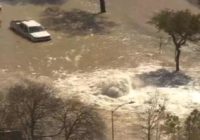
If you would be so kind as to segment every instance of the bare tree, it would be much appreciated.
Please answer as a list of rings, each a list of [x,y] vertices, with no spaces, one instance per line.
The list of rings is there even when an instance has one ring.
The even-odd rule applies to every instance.
[[[4,94],[0,92],[0,130],[4,129],[6,126],[5,121],[7,117],[7,113],[6,110],[7,112],[6,108],[6,104]]]
[[[65,140],[101,140],[105,139],[104,132],[105,126],[101,118],[97,112],[90,106],[85,105],[79,101],[73,100],[67,100],[64,105],[62,111],[57,113],[54,118],[60,123],[60,127],[61,127],[63,131],[63,135]]]
[[[161,139],[160,138],[161,133],[160,130],[160,123],[164,116],[165,110],[165,101],[162,103],[159,102],[159,97],[157,93],[154,96],[150,97],[150,98],[147,102],[146,101],[147,105],[145,109],[145,110],[139,113],[138,114],[139,119],[140,123],[140,127],[142,128],[143,132],[144,136],[145,135],[144,139],[149,140],[150,140],[154,137],[157,140]]]
[[[4,91],[0,91],[0,130],[3,131],[9,129],[13,128],[11,127],[14,126],[15,122],[14,115],[10,112],[7,100],[6,99],[6,93],[5,95]]]
[[[163,127],[163,130],[166,135],[170,137],[171,140],[182,140],[180,135],[182,127],[181,124],[181,122],[178,116],[171,114],[168,113],[166,116],[165,121],[164,119],[164,123],[162,127]]]
[[[7,96],[7,101],[9,105],[9,109],[15,116],[15,120],[19,127],[24,133],[25,136],[27,140],[35,140],[36,138],[41,136],[42,132],[42,126],[44,123],[46,118],[47,118],[52,115],[52,113],[56,112],[58,108],[60,105],[60,99],[56,98],[54,94],[55,90],[50,86],[44,83],[34,79],[28,78],[24,78],[19,81],[21,82],[16,84],[9,88]]]
[[[200,138],[200,111],[196,109],[195,108],[187,118],[185,122],[185,129],[186,139],[189,140],[199,140]]]

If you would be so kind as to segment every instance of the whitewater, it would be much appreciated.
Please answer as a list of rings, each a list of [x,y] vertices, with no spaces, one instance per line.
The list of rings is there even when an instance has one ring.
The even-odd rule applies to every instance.
[[[111,110],[121,104],[133,101],[136,103],[132,104],[127,104],[118,110],[124,111],[128,111],[130,112],[136,109],[140,108],[140,110],[145,109],[146,103],[149,99],[157,94],[160,101],[166,100],[166,110],[179,116],[183,116],[189,113],[192,109],[197,108],[200,104],[200,90],[198,74],[196,72],[189,70],[190,77],[188,76],[176,74],[177,76],[172,75],[170,79],[170,73],[173,73],[167,71],[160,66],[158,66],[147,64],[142,64],[136,68],[118,69],[108,69],[104,70],[100,69],[89,72],[79,72],[73,73],[61,72],[53,73],[60,78],[54,81],[55,85],[60,91],[59,95],[63,98],[76,98],[81,100],[81,101],[99,108],[107,110]],[[167,68],[170,71],[174,70],[171,68]],[[153,70],[155,73],[152,73]],[[155,74],[156,72],[159,74]]]

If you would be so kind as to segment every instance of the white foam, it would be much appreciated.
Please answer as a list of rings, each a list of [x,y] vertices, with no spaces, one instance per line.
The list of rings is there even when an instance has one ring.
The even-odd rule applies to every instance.
[[[132,111],[134,107],[139,107],[143,108],[145,103],[153,93],[158,92],[161,98],[166,98],[167,100],[166,104],[167,110],[175,113],[179,115],[182,115],[187,113],[194,108],[200,105],[200,92],[189,84],[187,85],[175,88],[167,87],[162,87],[146,86],[137,88],[137,87],[132,86],[135,81],[134,77],[139,73],[150,71],[154,71],[160,68],[159,66],[146,65],[142,66],[142,65],[135,69],[117,69],[97,70],[92,72],[80,73],[79,72],[70,74],[63,72],[60,76],[60,78],[54,81],[57,87],[61,90],[60,95],[61,96],[66,98],[74,96],[78,98],[87,103],[93,104],[101,108],[110,110],[119,105],[132,100],[136,101],[134,105],[127,105],[124,109]],[[118,98],[111,98],[107,96],[101,94],[102,90],[102,86],[101,85],[113,82],[119,83],[124,81],[127,81],[126,87],[128,90],[128,94]],[[64,74],[64,79],[63,77]]]

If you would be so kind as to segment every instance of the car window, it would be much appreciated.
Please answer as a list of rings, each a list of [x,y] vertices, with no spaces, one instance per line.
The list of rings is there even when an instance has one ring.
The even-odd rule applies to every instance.
[[[25,25],[24,27],[24,31],[27,33],[28,33],[28,29]]]
[[[26,33],[28,32],[28,28],[23,24],[20,24],[20,28]]]
[[[22,30],[24,28],[23,25],[23,24],[20,23],[19,25]]]
[[[33,27],[29,27],[29,33],[39,32],[44,30],[44,28],[39,26],[35,26]]]

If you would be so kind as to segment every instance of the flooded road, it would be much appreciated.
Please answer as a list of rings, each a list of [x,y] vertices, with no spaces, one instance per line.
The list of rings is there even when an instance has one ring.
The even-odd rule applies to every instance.
[[[0,31],[0,67],[3,71],[14,72],[18,71],[32,74],[52,76],[55,71],[66,71],[70,72],[79,71],[89,71],[97,69],[135,67],[143,62],[148,63],[157,63],[157,60],[163,60],[166,65],[173,65],[173,60],[168,59],[172,54],[168,48],[164,55],[160,56],[158,52],[158,40],[153,37],[138,33],[138,25],[145,30],[149,28],[145,20],[147,20],[154,11],[153,6],[146,7],[147,11],[139,12],[142,10],[137,7],[144,8],[144,2],[135,1],[134,5],[132,1],[123,1],[123,4],[118,0],[114,2],[108,0],[108,8],[110,12],[104,15],[96,15],[98,12],[98,3],[90,0],[83,2],[76,0],[72,1],[69,1],[65,4],[60,6],[44,5],[40,6],[40,5],[27,4],[23,5],[18,4],[16,5],[3,4],[3,10],[1,14],[2,24]],[[37,43],[33,43],[25,39],[9,30],[9,25],[10,21],[15,19],[34,19],[42,23],[52,35],[53,40],[49,42]],[[122,4],[125,9],[120,12],[119,7],[115,4]],[[163,0],[158,7],[163,8],[165,3]],[[128,13],[133,9],[133,15]],[[173,4],[168,3],[167,8]],[[140,18],[138,14],[141,14]]]
[[[171,0],[167,2],[163,0],[158,2],[158,0],[151,0],[152,4],[146,4],[147,0],[123,0],[107,1],[108,13],[102,15],[98,14],[99,7],[98,3],[91,0],[86,1],[70,0],[62,5],[50,5],[16,4],[18,5],[3,4],[3,10],[1,14],[2,26],[0,29],[0,71],[8,73],[17,73],[21,72],[30,75],[43,76],[47,76],[54,79],[58,84],[68,80],[73,82],[68,84],[72,86],[71,88],[79,86],[90,87],[93,78],[96,82],[99,79],[94,74],[100,75],[105,73],[104,80],[112,79],[112,73],[118,73],[120,76],[123,72],[128,78],[130,74],[129,68],[135,74],[135,70],[142,65],[148,67],[140,69],[140,73],[144,71],[152,71],[151,66],[157,66],[161,69],[166,68],[173,71],[174,63],[174,48],[167,35],[163,35],[162,50],[159,49],[160,40],[154,36],[155,29],[146,23],[154,13],[156,8],[158,10],[171,7],[173,9],[183,9],[188,8],[195,12],[199,11],[197,8],[184,1],[181,8],[179,5],[182,1],[178,0],[174,1]],[[33,43],[12,32],[9,28],[10,21],[16,19],[33,19],[42,23],[52,35],[52,41],[47,42]],[[183,71],[192,74],[192,77],[199,72],[200,62],[200,50],[196,44],[188,44],[182,49],[181,64]],[[80,80],[85,78],[90,82],[79,83]],[[121,5],[124,9],[121,8],[117,5]],[[89,92],[90,88],[89,89],[83,92]],[[72,79],[79,79],[74,81]],[[91,87],[97,87],[95,85]]]
[[[199,80],[200,64],[200,52],[199,45],[190,43],[182,49],[181,62],[181,67],[186,76],[186,83],[183,83],[180,88],[170,87],[160,87],[156,85],[145,85],[145,82],[138,78],[137,75],[147,76],[150,80],[150,82],[161,83],[163,79],[159,80],[162,75],[155,75],[164,69],[174,71],[174,47],[166,35],[163,36],[163,46],[161,51],[159,48],[160,40],[155,35],[156,30],[146,23],[155,11],[166,8],[181,9],[188,8],[195,12],[200,11],[185,1],[179,0],[107,0],[108,13],[101,15],[97,14],[99,10],[98,2],[91,0],[68,0],[68,2],[62,5],[34,5],[32,4],[18,5],[3,4],[3,10],[0,16],[2,23],[0,30],[0,71],[8,74],[13,73],[24,73],[28,75],[35,75],[36,77],[45,76],[49,77],[60,91],[61,97],[69,97],[74,96],[86,102],[106,110],[110,110],[122,103],[133,99],[137,102],[132,106],[130,105],[119,110],[121,117],[128,120],[128,123],[124,125],[119,124],[119,129],[117,133],[122,139],[130,133],[131,129],[122,134],[123,127],[129,128],[127,124],[130,126],[130,118],[124,118],[124,112],[134,112],[133,107],[137,109],[141,109],[141,107],[156,89],[160,92],[162,97],[166,95],[169,99],[169,110],[173,111],[180,110],[179,114],[184,114],[193,107],[200,104],[199,97],[199,85],[194,90],[192,80]],[[39,43],[33,43],[25,39],[9,30],[9,25],[10,21],[16,19],[33,19],[42,23],[52,35],[52,41]],[[102,94],[105,91],[113,92],[117,94],[120,92],[120,96],[115,98]],[[175,77],[178,83],[183,81]],[[169,71],[164,71],[168,78]],[[130,135],[126,140],[133,139]],[[2,81],[7,78],[1,77]],[[155,77],[151,77],[152,72]]]
[[[100,17],[94,18],[96,19],[91,19],[91,25],[87,25],[87,31],[85,30],[81,31],[87,33],[83,34],[79,34],[79,29],[68,28],[65,30],[66,27],[59,22],[58,25],[60,25],[60,30],[52,28],[52,26],[47,25],[47,29],[52,35],[53,40],[48,42],[38,43],[33,43],[25,39],[9,30],[9,24],[11,20],[18,19],[34,19],[39,21],[43,23],[47,16],[43,15],[47,7],[52,7],[48,5],[42,6],[38,6],[29,4],[25,5],[13,5],[3,4],[3,11],[1,15],[2,22],[2,26],[0,30],[0,67],[3,71],[14,72],[18,71],[23,72],[30,74],[47,75],[51,77],[53,72],[63,70],[71,72],[76,71],[85,71],[92,70],[100,68],[114,68],[126,66],[135,67],[137,64],[137,58],[132,56],[138,51],[131,48],[130,43],[132,38],[130,34],[122,31],[123,27],[120,25],[114,25],[114,23],[119,21],[114,21],[104,20]],[[94,14],[91,12],[83,13],[84,8],[77,13],[76,11],[69,14],[75,15],[78,14],[86,14],[85,18]],[[108,27],[109,33],[102,33],[102,30],[107,30],[102,28],[105,24],[106,29],[107,24],[113,22],[113,27]],[[92,26],[98,24],[97,20],[101,20],[102,27],[96,26]],[[82,19],[85,21],[80,21],[78,16],[76,22],[84,22],[88,19]],[[93,30],[93,27],[97,27],[98,30],[95,32],[89,30]],[[67,3],[64,7],[68,7]],[[110,15],[104,15],[108,17]],[[53,27],[57,27],[54,24]],[[71,34],[75,32],[77,34]]]

